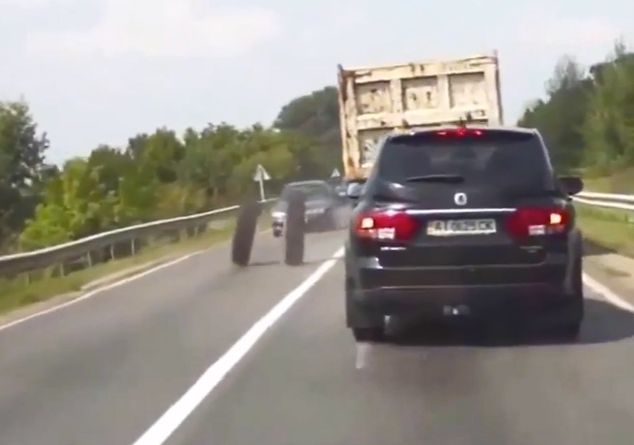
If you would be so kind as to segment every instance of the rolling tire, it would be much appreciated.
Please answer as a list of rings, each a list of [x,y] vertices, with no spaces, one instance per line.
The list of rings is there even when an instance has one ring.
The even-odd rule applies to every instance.
[[[237,265],[243,267],[248,265],[250,260],[258,219],[261,213],[261,206],[259,202],[255,201],[244,204],[241,206],[232,240],[232,262]]]
[[[305,213],[306,208],[305,201],[305,195],[300,191],[294,191],[289,196],[287,201],[288,203],[286,219],[285,236],[285,264],[292,266],[297,266],[303,264],[304,258],[306,228]]]

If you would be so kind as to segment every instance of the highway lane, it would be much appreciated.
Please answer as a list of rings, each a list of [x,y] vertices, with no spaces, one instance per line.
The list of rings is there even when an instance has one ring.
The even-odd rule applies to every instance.
[[[130,444],[216,359],[285,294],[297,286],[340,246],[341,235],[329,233],[311,235],[306,265],[294,269],[281,264],[282,248],[281,243],[266,232],[256,240],[253,257],[254,266],[238,270],[229,263],[229,245],[219,246],[181,262],[55,312],[0,331],[0,443],[15,445],[45,444],[49,445]]]
[[[493,339],[468,343],[460,331],[441,332],[436,336],[424,336],[410,342],[393,345],[356,345],[344,325],[342,290],[343,267],[340,263],[326,275],[283,317],[184,422],[166,443],[170,445],[247,445],[254,444],[289,445],[375,445],[380,444],[401,445],[424,444],[470,445],[617,444],[631,444],[634,433],[634,316],[607,303],[598,295],[588,288],[587,318],[579,344],[558,344],[533,337],[518,345],[498,343]]]

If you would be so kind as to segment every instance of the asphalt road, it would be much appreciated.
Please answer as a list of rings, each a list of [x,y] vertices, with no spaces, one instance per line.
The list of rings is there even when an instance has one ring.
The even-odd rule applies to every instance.
[[[296,268],[281,265],[282,245],[267,232],[256,240],[251,267],[238,270],[230,264],[229,245],[222,246],[55,312],[0,331],[0,445],[130,445],[186,390],[211,363],[221,355],[254,323],[282,297],[296,287],[325,259],[332,255],[340,246],[340,238],[327,233],[311,235],[316,247],[308,249],[306,265]]]
[[[587,318],[579,344],[555,344],[535,338],[518,345],[499,343],[496,338],[467,343],[464,332],[453,330],[419,338],[410,334],[408,343],[381,346],[356,345],[345,327],[342,308],[342,266],[337,263],[284,314],[227,375],[182,422],[171,419],[176,430],[165,443],[172,445],[294,445],[473,444],[526,445],[551,443],[576,445],[631,444],[634,433],[634,314],[616,308],[588,289]],[[340,246],[341,234],[310,235],[306,266],[291,268],[276,263],[281,256],[281,246],[268,235],[258,240],[254,257],[256,265],[239,271],[229,265],[227,247],[217,248],[62,310],[0,332],[0,443],[11,445],[133,445],[151,425],[165,426],[170,420],[161,417],[219,357],[275,305],[319,268]],[[163,442],[149,438],[145,445],[159,445]]]

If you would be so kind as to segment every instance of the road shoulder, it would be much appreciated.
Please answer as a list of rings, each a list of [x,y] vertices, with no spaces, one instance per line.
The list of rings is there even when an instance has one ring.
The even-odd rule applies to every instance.
[[[586,250],[586,254],[584,258],[584,272],[592,278],[600,283],[629,303],[634,303],[634,259],[600,248],[591,247]]]

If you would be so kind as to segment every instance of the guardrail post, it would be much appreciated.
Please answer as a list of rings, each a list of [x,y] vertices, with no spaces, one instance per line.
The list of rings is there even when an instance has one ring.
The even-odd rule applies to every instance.
[[[88,265],[88,267],[92,267],[93,265],[91,253],[91,251],[88,251],[86,254],[86,258]]]
[[[131,254],[133,257],[136,253],[135,244],[136,239],[135,238],[131,238]]]
[[[113,261],[117,258],[115,258],[115,253],[114,244],[110,244],[110,256]]]

